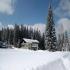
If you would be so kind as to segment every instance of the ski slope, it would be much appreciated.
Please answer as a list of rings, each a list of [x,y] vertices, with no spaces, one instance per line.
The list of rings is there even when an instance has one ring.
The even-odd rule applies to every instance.
[[[68,52],[55,52],[51,53],[53,52],[44,51],[38,50],[40,51],[34,51],[22,49],[0,49],[0,70],[70,70],[70,53]]]

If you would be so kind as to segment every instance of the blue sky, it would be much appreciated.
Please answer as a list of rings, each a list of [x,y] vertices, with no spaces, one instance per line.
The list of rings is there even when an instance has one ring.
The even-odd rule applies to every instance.
[[[8,14],[9,13],[0,12],[0,20],[3,24],[7,25],[5,24],[15,24],[13,23],[22,24],[31,24],[40,23],[44,23],[48,20],[46,19],[47,17],[48,11],[48,7],[50,2],[49,1],[51,0],[16,0],[14,4],[13,4],[10,6],[14,5],[14,9],[13,7],[14,11],[14,13],[13,11],[11,15],[10,13]],[[54,0],[52,3],[53,8],[54,8],[58,5],[59,1],[60,0]],[[4,1],[6,0],[3,0]],[[7,1],[8,1],[9,0],[7,0]],[[12,0],[10,0],[10,1],[11,1]],[[15,0],[13,0],[13,1],[14,1]],[[2,0],[1,0],[1,1],[2,1]]]
[[[70,0],[0,0],[0,29],[4,26],[13,27],[14,24],[22,25],[21,24],[28,26],[26,25],[30,24],[28,25],[34,28],[34,29],[38,29],[37,28],[42,32],[44,32],[45,28],[45,24],[47,24],[47,18],[49,3],[51,2],[53,10],[54,16],[54,22],[56,25],[56,31],[58,32],[63,30],[61,27],[62,24],[64,28],[64,30],[69,30],[70,32]]]

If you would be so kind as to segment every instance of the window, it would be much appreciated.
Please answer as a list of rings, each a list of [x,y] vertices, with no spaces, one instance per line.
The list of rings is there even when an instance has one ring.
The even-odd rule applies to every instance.
[[[32,47],[38,47],[38,44],[32,44]]]

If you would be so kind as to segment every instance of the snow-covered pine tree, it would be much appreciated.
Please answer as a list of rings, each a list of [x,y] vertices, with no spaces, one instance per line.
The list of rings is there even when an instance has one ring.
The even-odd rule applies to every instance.
[[[64,33],[62,33],[58,35],[58,51],[62,51],[64,44]]]
[[[61,24],[59,30],[60,31],[58,35],[58,42],[57,40],[58,44],[58,50],[61,51],[62,51],[64,44],[64,29],[63,24]]]
[[[62,51],[69,51],[70,50],[70,46],[68,37],[68,33],[69,32],[65,31],[64,36],[64,43],[63,44]]]
[[[45,46],[46,50],[53,51],[55,51],[57,49],[56,44],[57,44],[56,39],[55,29],[55,25],[53,19],[53,14],[51,4],[49,6],[48,14],[48,18],[46,27],[45,36]]]

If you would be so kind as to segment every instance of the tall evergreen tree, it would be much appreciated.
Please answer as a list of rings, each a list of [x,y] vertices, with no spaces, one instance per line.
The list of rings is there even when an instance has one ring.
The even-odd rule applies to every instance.
[[[64,36],[64,41],[62,49],[64,51],[69,51],[70,50],[70,46],[69,42],[68,33],[69,32],[65,31]]]
[[[39,45],[40,49],[45,50],[45,48],[44,43],[45,39],[44,32],[40,40],[40,47]]]
[[[7,26],[6,33],[6,42],[9,43],[9,38],[10,30]]]
[[[21,25],[20,34],[21,38],[24,38],[24,27],[25,26]]]
[[[17,46],[17,44],[20,37],[19,38],[20,31],[19,26],[15,24],[14,33],[14,39],[13,37],[14,46],[18,47]]]
[[[2,28],[2,41],[5,42],[6,38],[6,29],[4,28]]]
[[[29,39],[33,39],[33,30],[30,26],[29,33]]]
[[[9,35],[8,42],[9,44],[13,44],[13,41],[14,33],[13,29],[10,29],[9,31]]]
[[[58,50],[61,51],[62,51],[62,49],[64,45],[64,33],[60,34],[58,36]]]
[[[57,49],[56,44],[56,37],[55,30],[55,26],[53,18],[53,12],[51,6],[52,5],[49,6],[48,17],[46,29],[45,38],[45,46],[46,50],[53,51],[55,51]]]
[[[0,41],[2,41],[2,30],[0,30]]]

